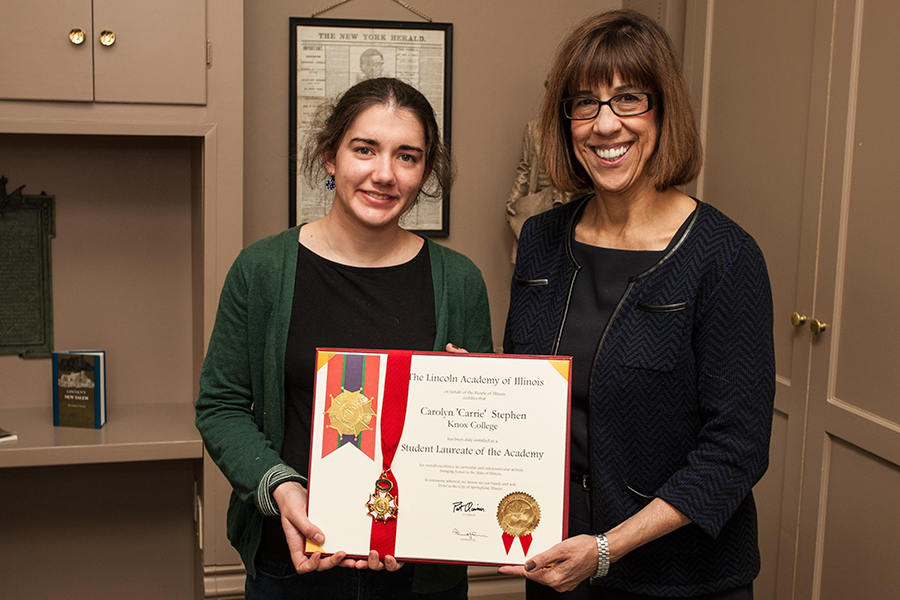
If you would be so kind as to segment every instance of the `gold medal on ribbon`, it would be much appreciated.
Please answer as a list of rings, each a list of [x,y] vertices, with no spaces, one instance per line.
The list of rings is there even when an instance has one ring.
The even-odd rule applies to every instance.
[[[386,521],[392,518],[396,518],[398,508],[397,499],[390,492],[393,488],[393,483],[387,477],[387,472],[385,471],[375,484],[375,491],[370,496],[366,506],[368,510],[368,515],[376,521]]]
[[[497,511],[497,521],[503,532],[502,537],[508,554],[514,539],[518,537],[526,555],[531,542],[531,535],[537,527],[541,517],[539,503],[530,495],[523,492],[515,492],[507,495],[500,501]]]
[[[362,394],[362,389],[352,393],[342,387],[342,392],[336,397],[332,397],[330,407],[325,411],[329,416],[330,422],[329,426],[337,430],[340,435],[358,435],[363,431],[370,429],[369,424],[372,417],[376,415],[371,406],[371,400]]]

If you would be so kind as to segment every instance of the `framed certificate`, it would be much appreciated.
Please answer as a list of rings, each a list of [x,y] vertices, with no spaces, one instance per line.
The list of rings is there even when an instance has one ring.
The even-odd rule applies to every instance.
[[[352,557],[364,557],[373,549],[401,560],[494,565],[522,564],[526,559],[558,543],[567,536],[568,448],[571,358],[369,350],[318,349],[309,474],[309,519],[323,530],[327,540],[322,548],[308,541],[306,550],[330,553],[342,550]]]

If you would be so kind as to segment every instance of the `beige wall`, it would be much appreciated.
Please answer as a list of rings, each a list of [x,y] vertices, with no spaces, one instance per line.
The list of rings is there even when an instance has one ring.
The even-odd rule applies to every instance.
[[[621,6],[618,0],[570,0],[564,3],[535,0],[412,0],[411,5],[437,22],[453,22],[452,143],[459,174],[451,195],[450,236],[437,241],[468,255],[483,272],[491,301],[495,347],[500,345],[508,302],[508,286],[513,270],[509,259],[514,238],[505,220],[504,207],[520,155],[524,124],[536,115],[549,62],[560,39],[577,22],[594,13]],[[245,245],[288,227],[288,72],[289,16],[306,17],[332,3],[328,0],[296,1],[245,2],[245,86],[244,239]],[[395,20],[423,22],[421,18],[390,0],[355,0],[324,13],[322,18]]]

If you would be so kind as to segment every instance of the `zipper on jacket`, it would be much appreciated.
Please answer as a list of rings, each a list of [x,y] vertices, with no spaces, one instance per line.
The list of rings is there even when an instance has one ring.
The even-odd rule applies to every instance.
[[[574,289],[574,285],[581,266],[574,262],[575,265],[573,273],[570,279],[569,285],[563,312],[559,327],[551,350],[551,354],[557,354],[568,311],[572,294]]]

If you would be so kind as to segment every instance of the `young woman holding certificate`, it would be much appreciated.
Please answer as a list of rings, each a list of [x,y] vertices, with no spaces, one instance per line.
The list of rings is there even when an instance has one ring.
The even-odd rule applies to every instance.
[[[664,597],[728,600],[752,599],[752,582],[759,570],[755,509],[751,489],[766,471],[774,394],[771,292],[763,255],[753,239],[718,210],[675,189],[695,178],[701,167],[701,147],[686,87],[667,34],[651,19],[632,11],[617,11],[588,18],[564,40],[549,78],[541,119],[542,159],[552,184],[563,192],[590,187],[592,194],[527,220],[521,231],[504,342],[505,353],[573,355],[569,538],[518,567],[504,567],[500,571],[526,576],[527,598],[588,598],[630,600]]]
[[[402,566],[392,557],[371,552],[367,560],[351,560],[341,551],[329,556],[304,554],[306,537],[320,544],[328,534],[309,521],[306,514],[306,488],[316,347],[393,349],[442,351],[449,343],[480,352],[491,352],[492,342],[486,289],[479,270],[465,257],[399,227],[400,217],[414,204],[428,181],[435,181],[439,194],[451,184],[451,164],[430,105],[420,92],[396,79],[378,78],[358,83],[338,99],[320,128],[309,139],[303,170],[313,181],[322,170],[328,175],[323,185],[334,192],[334,203],[325,217],[252,244],[240,253],[227,277],[201,377],[196,422],[210,454],[234,488],[228,515],[228,535],[247,567],[246,599],[369,597],[453,599],[467,597],[466,567],[420,564]]]

